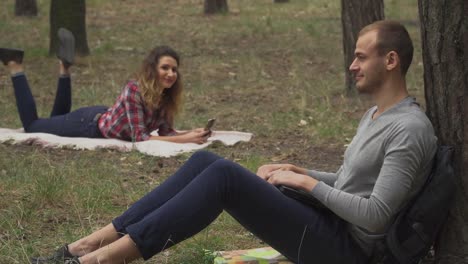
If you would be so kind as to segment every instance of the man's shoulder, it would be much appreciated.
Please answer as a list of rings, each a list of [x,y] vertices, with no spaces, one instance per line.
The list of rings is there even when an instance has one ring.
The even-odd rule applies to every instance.
[[[381,115],[375,122],[376,129],[371,130],[384,135],[388,140],[402,137],[405,138],[425,138],[427,137],[432,138],[434,135],[434,130],[430,121],[422,109],[419,108],[416,104],[412,105],[407,105],[393,108]],[[372,107],[365,116],[372,114]],[[370,120],[368,118],[363,120]]]
[[[388,147],[397,147],[404,146],[409,151],[415,151],[421,155],[427,155],[422,153],[428,153],[427,159],[431,159],[432,157],[430,153],[434,153],[435,147],[436,149],[437,139],[432,124],[423,111],[419,110],[409,110],[401,113],[395,117],[386,133],[385,145]]]
[[[435,146],[437,139],[432,125],[430,121],[423,111],[419,110],[410,110],[401,113],[395,118],[390,130],[389,130],[387,135],[389,140],[388,142],[403,142],[406,144],[413,142],[409,145],[415,146],[418,145],[427,147],[427,149],[431,149],[430,145],[431,146]]]
[[[432,130],[433,128],[432,124],[427,116],[420,108],[414,107],[408,107],[401,109],[397,114],[394,120],[395,124],[401,127],[411,131],[416,131],[429,129]]]

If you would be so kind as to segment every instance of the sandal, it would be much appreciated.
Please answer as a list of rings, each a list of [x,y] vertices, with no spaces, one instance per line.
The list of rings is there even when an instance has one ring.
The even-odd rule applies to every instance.
[[[64,245],[56,250],[51,256],[45,257],[34,257],[30,259],[30,263],[33,264],[58,264],[67,263],[67,261],[78,259],[78,256],[75,256],[70,253],[68,249],[68,245]],[[71,263],[75,263],[73,262],[68,262]],[[75,262],[78,263],[80,262]]]

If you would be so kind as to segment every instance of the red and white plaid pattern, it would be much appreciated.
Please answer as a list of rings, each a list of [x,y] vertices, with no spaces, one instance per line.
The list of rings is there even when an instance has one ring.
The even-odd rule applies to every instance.
[[[159,136],[173,135],[177,133],[171,128],[166,120],[162,120],[159,116],[158,111],[149,111],[146,107],[142,96],[138,88],[138,83],[135,81],[129,81],[124,88],[113,107],[109,108],[100,118],[98,124],[100,130],[104,137],[109,138],[115,138],[130,141],[144,141],[150,139],[150,133],[158,128]]]

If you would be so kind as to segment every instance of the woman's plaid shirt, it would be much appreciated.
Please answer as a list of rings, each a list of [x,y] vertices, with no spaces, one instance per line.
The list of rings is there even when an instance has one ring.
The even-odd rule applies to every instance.
[[[151,136],[150,133],[155,130],[159,129],[158,134],[162,136],[172,135],[176,134],[175,130],[169,125],[167,121],[159,117],[158,111],[149,111],[146,107],[142,96],[138,88],[138,83],[135,81],[129,81],[117,99],[116,103],[104,113],[102,115],[99,119],[98,124],[100,130],[104,137],[109,138],[115,138],[135,142],[148,140]]]

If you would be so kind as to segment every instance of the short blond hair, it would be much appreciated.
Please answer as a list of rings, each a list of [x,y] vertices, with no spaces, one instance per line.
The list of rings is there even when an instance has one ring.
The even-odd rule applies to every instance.
[[[380,20],[366,26],[359,31],[359,37],[371,31],[377,31],[377,42],[376,47],[379,55],[384,55],[391,51],[395,51],[398,55],[400,59],[401,71],[404,76],[405,76],[410,66],[412,61],[414,48],[410,37],[408,32],[404,26],[398,22],[389,20]]]

